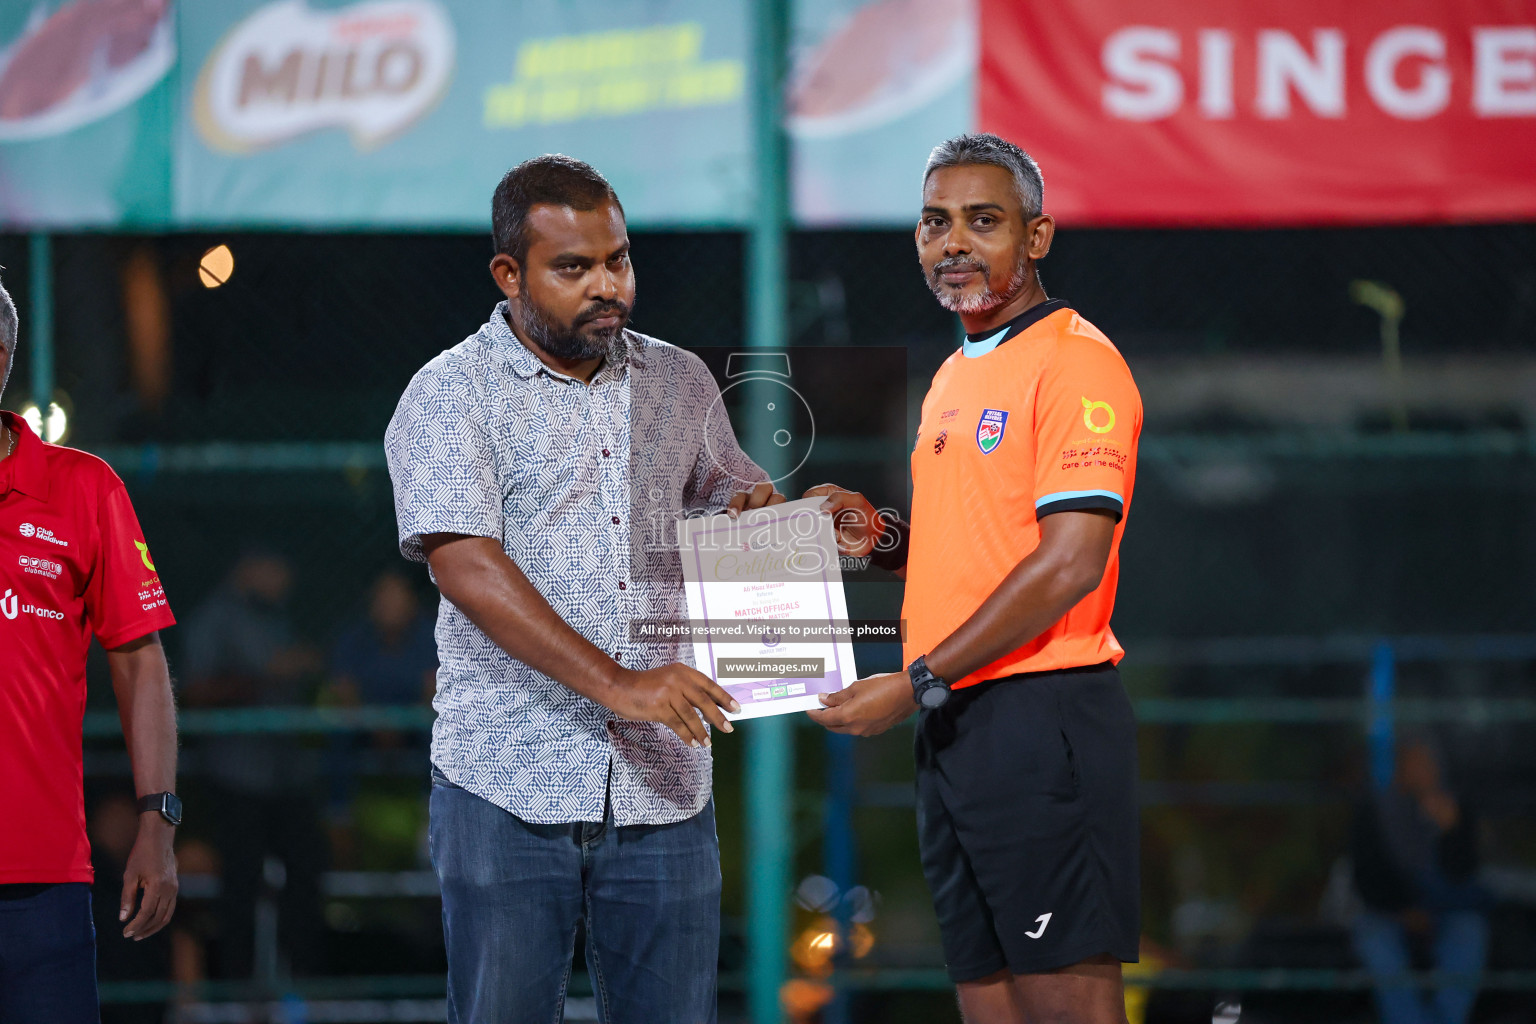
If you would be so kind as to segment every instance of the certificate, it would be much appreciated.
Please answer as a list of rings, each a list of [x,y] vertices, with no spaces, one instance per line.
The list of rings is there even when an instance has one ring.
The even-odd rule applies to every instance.
[[[857,678],[832,517],[819,509],[823,498],[810,498],[743,512],[735,520],[724,514],[682,521],[679,532],[696,667],[719,683],[743,708],[727,717],[734,720],[820,708],[818,695],[838,691]]]

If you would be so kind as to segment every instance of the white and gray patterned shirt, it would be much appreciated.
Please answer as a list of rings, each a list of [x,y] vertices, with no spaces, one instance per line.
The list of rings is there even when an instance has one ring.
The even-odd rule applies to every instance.
[[[687,643],[635,643],[628,638],[630,619],[687,619],[680,563],[665,531],[680,510],[721,508],[735,492],[768,477],[744,454],[718,405],[719,388],[699,357],[663,342],[626,330],[589,383],[550,370],[511,333],[502,302],[479,332],[425,364],[406,389],[384,437],[403,555],[422,562],[422,535],[442,532],[495,538],[554,610],[580,634],[630,668],[645,669],[692,657]],[[602,821],[608,795],[617,825],[671,823],[701,811],[711,792],[710,750],[689,748],[664,725],[621,721],[612,712],[506,654],[443,597],[435,630],[439,656],[431,759],[450,781],[532,823]]]

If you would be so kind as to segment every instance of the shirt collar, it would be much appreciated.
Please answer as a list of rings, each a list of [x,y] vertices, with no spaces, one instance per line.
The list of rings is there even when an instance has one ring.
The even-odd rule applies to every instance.
[[[1003,343],[1016,337],[1032,326],[1058,310],[1070,308],[1065,299],[1050,299],[1035,305],[1022,313],[994,332],[982,335],[967,335],[962,343],[962,354],[968,358],[974,358],[987,354]]]
[[[0,493],[14,489],[40,500],[46,501],[49,493],[49,485],[41,440],[34,434],[24,418],[12,412],[2,412],[0,418],[6,427],[18,434],[15,450],[6,460],[0,462]]]
[[[1005,326],[990,336],[973,342],[968,336],[962,343],[962,351],[964,356],[968,358],[976,358],[993,350],[1008,335],[1010,328]]]
[[[494,351],[499,353],[508,367],[520,378],[529,379],[542,372],[559,379],[574,379],[551,369],[530,350],[513,332],[507,319],[508,302],[504,299],[495,308],[485,327],[486,336]],[[627,366],[643,368],[645,364],[643,337],[626,328],[616,339],[607,357],[592,378],[591,384],[622,375]]]

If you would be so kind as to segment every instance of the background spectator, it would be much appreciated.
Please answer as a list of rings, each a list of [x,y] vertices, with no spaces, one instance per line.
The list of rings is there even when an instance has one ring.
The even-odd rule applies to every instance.
[[[184,632],[184,703],[197,706],[280,705],[297,703],[302,681],[320,667],[317,652],[297,641],[285,608],[294,582],[292,566],[282,554],[253,548],[240,557],[223,584],[201,604],[187,622]]]
[[[432,618],[423,612],[419,598],[405,575],[391,569],[376,576],[370,589],[366,613],[344,628],[333,652],[330,678],[321,696],[322,703],[348,707],[364,705],[410,706],[430,701],[434,693],[437,658]],[[424,732],[404,733],[382,729],[366,736],[356,733],[336,733],[329,738],[327,759],[328,801],[326,820],[335,862],[343,868],[357,867],[355,818],[359,751],[367,747],[375,751],[405,751],[420,756],[420,779],[426,779],[428,737]],[[407,798],[414,802],[421,798],[415,791]]]
[[[295,737],[251,734],[209,737],[199,748],[218,853],[225,868],[219,913],[223,928],[223,974],[232,977],[249,976],[254,969],[254,937],[258,897],[277,900],[280,941],[292,962],[315,964],[321,930],[318,880],[325,856],[313,791],[316,773],[314,758]],[[306,703],[321,662],[316,652],[298,641],[285,607],[294,581],[289,561],[275,552],[253,550],[242,556],[225,581],[190,617],[185,628],[185,705],[215,707]]]
[[[332,702],[345,705],[371,704],[408,705],[430,700],[434,692],[437,660],[432,618],[422,612],[420,600],[408,579],[397,571],[384,571],[372,582],[366,616],[347,627],[339,638],[332,657],[330,691]]]
[[[1383,1024],[1462,1024],[1469,1019],[1477,991],[1474,977],[1484,969],[1488,944],[1487,897],[1472,879],[1477,867],[1476,821],[1469,806],[1445,786],[1437,757],[1427,742],[1415,739],[1399,746],[1394,784],[1361,804],[1354,820],[1352,850],[1356,887],[1365,905],[1354,925],[1355,949],[1375,979],[1378,1006]],[[1440,986],[1427,1002],[1403,976],[1413,969],[1416,954],[1428,954],[1435,970],[1467,981]]]

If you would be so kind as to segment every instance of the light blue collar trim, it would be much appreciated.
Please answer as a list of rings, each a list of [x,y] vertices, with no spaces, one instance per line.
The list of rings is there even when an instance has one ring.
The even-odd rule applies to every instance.
[[[1008,333],[1010,327],[1005,327],[993,335],[975,343],[966,338],[962,343],[962,354],[968,358],[975,358],[987,354],[998,346]]]

